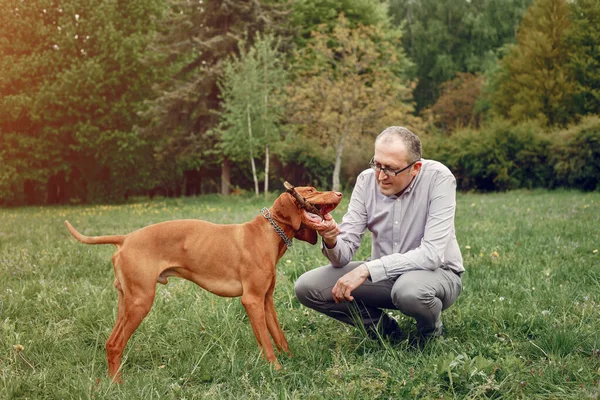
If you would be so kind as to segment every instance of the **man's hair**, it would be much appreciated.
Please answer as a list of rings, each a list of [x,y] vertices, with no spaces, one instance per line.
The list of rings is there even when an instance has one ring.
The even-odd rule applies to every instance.
[[[421,159],[422,155],[421,142],[418,136],[406,128],[398,126],[392,126],[387,128],[378,135],[375,140],[375,144],[381,141],[393,138],[399,138],[406,147],[408,154],[408,162],[413,162]]]

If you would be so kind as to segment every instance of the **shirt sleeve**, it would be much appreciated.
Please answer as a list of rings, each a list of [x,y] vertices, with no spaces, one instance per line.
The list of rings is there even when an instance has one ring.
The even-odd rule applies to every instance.
[[[452,174],[435,179],[430,190],[428,210],[424,234],[419,247],[401,254],[397,253],[384,256],[379,259],[366,262],[372,281],[376,282],[386,279],[394,279],[406,272],[413,270],[434,270],[443,265],[446,248],[449,241],[453,234],[454,220],[456,205],[456,180]]]
[[[363,234],[366,230],[367,224],[366,198],[367,193],[366,180],[365,175],[359,175],[351,197],[347,211],[342,220],[340,227],[341,232],[337,239],[336,245],[332,249],[328,249],[323,242],[322,251],[334,267],[341,267],[352,261],[353,256],[361,243]]]

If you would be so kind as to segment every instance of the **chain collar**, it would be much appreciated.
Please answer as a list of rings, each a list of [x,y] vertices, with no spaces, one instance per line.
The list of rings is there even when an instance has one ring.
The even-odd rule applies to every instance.
[[[292,247],[292,240],[288,238],[283,230],[272,218],[268,209],[266,207],[261,210],[262,214],[270,223],[278,234],[282,239],[288,248]]]

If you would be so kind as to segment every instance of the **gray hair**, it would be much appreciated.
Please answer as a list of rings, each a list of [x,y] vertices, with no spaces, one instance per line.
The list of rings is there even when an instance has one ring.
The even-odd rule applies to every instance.
[[[421,142],[418,136],[406,128],[398,126],[392,126],[387,128],[378,135],[375,140],[375,144],[385,140],[389,140],[393,138],[397,138],[401,140],[406,147],[408,152],[408,162],[413,162],[421,159],[422,155]]]

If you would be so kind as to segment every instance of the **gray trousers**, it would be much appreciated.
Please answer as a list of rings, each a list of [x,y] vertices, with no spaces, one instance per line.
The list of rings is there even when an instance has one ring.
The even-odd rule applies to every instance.
[[[416,320],[418,333],[424,336],[439,335],[442,329],[441,311],[449,307],[455,302],[462,290],[462,282],[460,276],[451,271],[442,269],[410,271],[393,280],[387,280],[374,283],[368,280],[352,292],[354,299],[351,303],[347,302],[335,303],[333,299],[332,288],[340,277],[362,264],[361,260],[339,268],[328,265],[308,271],[299,277],[295,284],[295,293],[301,303],[306,306],[343,322],[353,325],[361,322],[367,327],[377,324],[383,313],[382,309],[396,309]]]

